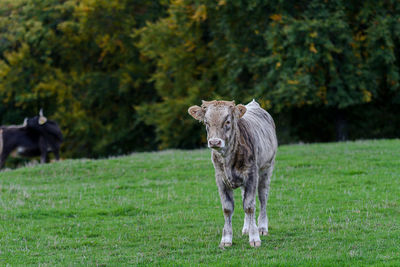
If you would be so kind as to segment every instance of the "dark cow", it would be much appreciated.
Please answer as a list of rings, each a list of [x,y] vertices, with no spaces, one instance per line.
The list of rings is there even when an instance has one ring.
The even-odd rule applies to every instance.
[[[0,126],[0,168],[4,166],[5,161],[12,151],[17,150],[17,154],[24,157],[30,157],[41,156],[41,163],[46,163],[48,160],[48,153],[53,152],[57,161],[59,158],[59,151],[63,138],[61,131],[57,123],[46,118],[41,110],[38,116],[25,119],[24,124],[15,126]]]
[[[258,248],[261,244],[260,235],[268,235],[268,220],[266,212],[266,208],[269,190],[270,180],[274,166],[275,157],[277,149],[277,141],[274,122],[271,116],[254,101],[245,106],[240,104],[235,106],[234,101],[217,101],[203,101],[202,106],[191,106],[188,111],[191,116],[205,124],[207,132],[208,147],[212,148],[212,160],[215,170],[215,176],[221,200],[225,220],[220,247],[232,246],[232,218],[234,207],[233,189],[240,187],[242,191],[243,205],[245,216],[242,234],[248,234],[250,245]],[[255,199],[257,192],[260,202],[260,210],[257,227],[255,216]]]

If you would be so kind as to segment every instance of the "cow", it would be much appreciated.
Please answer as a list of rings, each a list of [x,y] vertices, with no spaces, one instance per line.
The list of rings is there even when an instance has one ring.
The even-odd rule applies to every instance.
[[[225,222],[222,233],[222,238],[220,244],[221,248],[232,246],[233,233],[232,228],[232,217],[234,210],[234,202],[233,189],[241,188],[243,207],[245,213],[244,224],[242,230],[243,235],[248,234],[250,246],[255,247],[261,246],[260,235],[268,235],[268,219],[266,210],[270,181],[274,166],[277,149],[277,141],[274,121],[268,112],[261,108],[259,104],[254,100],[245,106],[241,104],[235,105],[235,101],[203,101],[201,106],[191,106],[187,112],[195,119],[204,123],[207,133],[208,146],[212,151],[211,159],[214,166],[216,182],[221,201]],[[260,203],[260,209],[257,228],[255,215],[256,197],[257,192]]]
[[[51,120],[49,120],[43,115],[43,111],[40,110],[39,115],[32,118],[25,118],[23,125],[0,126],[0,168],[2,168],[7,158],[12,151],[17,150],[17,154],[24,157],[31,157],[40,156],[41,158],[40,162],[45,164],[48,160],[48,153],[53,152],[57,161],[59,158],[59,151],[63,138],[62,133],[57,123]]]

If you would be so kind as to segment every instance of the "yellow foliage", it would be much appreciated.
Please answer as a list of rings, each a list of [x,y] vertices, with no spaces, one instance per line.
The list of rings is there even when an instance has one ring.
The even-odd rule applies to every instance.
[[[93,6],[95,2],[96,1],[90,0],[84,0],[80,1],[78,6],[75,8],[75,12],[83,14],[91,12],[94,10]]]
[[[362,33],[363,32],[359,32],[354,36],[354,40],[359,41],[363,41],[365,40],[367,36]]]
[[[176,6],[180,6],[184,5],[184,1],[182,0],[175,0],[171,1],[171,4]]]
[[[187,51],[189,52],[193,51],[196,47],[196,46],[194,42],[190,40],[187,40],[184,45],[185,46]]]
[[[29,53],[30,51],[29,46],[25,43],[23,43],[19,49],[18,51],[12,52],[5,52],[4,55],[10,65],[16,65],[16,64],[24,59],[25,55]]]
[[[270,20],[271,19],[274,21],[281,21],[282,19],[282,15],[280,14],[274,14],[270,16]]]
[[[172,30],[176,30],[177,28],[177,24],[175,19],[171,18],[167,18],[162,21],[167,25],[168,29]]]
[[[312,38],[314,38],[318,37],[318,33],[315,31],[311,33],[308,35]]]
[[[11,68],[2,60],[0,60],[0,78],[6,77],[8,74]]]
[[[309,48],[310,51],[314,53],[317,53],[318,52],[316,48],[315,47],[314,43],[311,43],[310,47]]]
[[[106,35],[99,36],[99,37],[96,41],[98,45],[102,48],[106,46],[110,39],[110,35],[108,34],[104,34]]]
[[[366,103],[371,102],[372,98],[372,93],[369,91],[365,89],[362,90],[363,96],[363,101],[368,102]]]
[[[207,9],[205,5],[203,4],[204,5],[200,5],[196,10],[193,16],[192,15],[192,19],[198,22],[206,20],[207,16]]]
[[[287,83],[291,85],[295,85],[299,84],[299,81],[295,80],[288,80]]]
[[[278,61],[276,64],[276,69],[278,69],[281,65],[280,61],[279,63]]]
[[[219,0],[218,5],[221,6],[226,5],[226,0]]]
[[[272,105],[270,100],[258,99],[260,100],[257,100],[260,105],[262,108],[267,110],[272,108]]]

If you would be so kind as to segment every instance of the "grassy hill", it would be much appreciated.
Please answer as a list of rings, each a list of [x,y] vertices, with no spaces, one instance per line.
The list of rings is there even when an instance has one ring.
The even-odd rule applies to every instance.
[[[138,264],[157,265],[313,265],[400,265],[400,140],[385,140],[339,143],[283,146],[279,147],[276,168],[273,177],[267,211],[270,223],[269,236],[261,237],[263,244],[259,249],[249,248],[248,237],[240,236],[244,215],[241,203],[240,190],[235,191],[235,213],[233,217],[234,242],[232,247],[224,250],[218,248],[224,221],[208,150],[184,151],[168,151],[156,153],[139,153],[124,157],[101,160],[71,160],[45,165],[38,165],[0,173],[0,265],[40,265],[45,266],[64,265],[134,265]]]

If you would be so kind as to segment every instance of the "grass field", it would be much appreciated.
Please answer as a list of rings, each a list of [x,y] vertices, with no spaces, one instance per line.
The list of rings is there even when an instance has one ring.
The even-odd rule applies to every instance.
[[[250,248],[247,236],[240,236],[244,215],[241,203],[240,190],[235,191],[236,210],[233,219],[234,238],[232,247],[224,250],[218,248],[224,221],[210,160],[210,150],[182,151],[168,151],[156,153],[139,153],[128,156],[103,160],[68,160],[43,166],[39,165],[1,172],[0,177],[0,265],[32,265],[51,266],[88,265],[92,266],[157,265],[309,265],[313,266],[400,265],[400,140],[383,140],[325,144],[280,146],[268,204],[269,236],[261,237],[262,245],[259,249]]]

